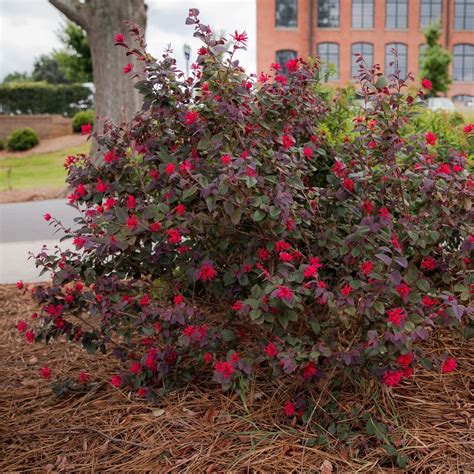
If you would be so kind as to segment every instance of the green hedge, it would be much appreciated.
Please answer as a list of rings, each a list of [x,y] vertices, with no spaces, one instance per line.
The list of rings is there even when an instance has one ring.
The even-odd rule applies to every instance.
[[[58,114],[71,116],[80,110],[86,109],[92,107],[92,93],[89,88],[80,84],[49,84],[45,82],[12,82],[0,85],[0,112],[6,114]]]
[[[19,128],[12,132],[8,138],[7,145],[8,150],[15,151],[22,151],[30,149],[37,145],[39,143],[39,139],[37,133],[33,129],[29,128]]]

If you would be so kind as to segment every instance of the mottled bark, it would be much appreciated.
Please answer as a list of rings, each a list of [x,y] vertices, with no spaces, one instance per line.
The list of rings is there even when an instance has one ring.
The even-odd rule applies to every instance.
[[[108,117],[118,124],[124,116],[128,120],[140,107],[140,97],[133,85],[130,78],[131,74],[124,74],[121,69],[129,62],[136,66],[136,60],[130,56],[125,57],[125,48],[114,46],[114,36],[118,33],[124,33],[126,42],[130,44],[130,37],[124,23],[128,20],[139,25],[144,32],[146,25],[146,8],[144,0],[86,0],[82,2],[78,0],[49,0],[51,4],[57,8],[72,21],[73,21],[86,30],[91,50],[94,82],[96,90],[95,95],[95,113],[100,117]]]

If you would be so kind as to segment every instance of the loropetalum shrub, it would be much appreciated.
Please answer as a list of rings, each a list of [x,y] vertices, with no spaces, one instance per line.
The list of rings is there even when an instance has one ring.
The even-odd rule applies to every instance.
[[[456,360],[446,355],[429,361],[420,343],[446,329],[472,335],[473,322],[469,302],[472,279],[468,272],[473,245],[471,204],[474,188],[463,151],[435,147],[437,137],[430,132],[404,140],[399,135],[415,102],[403,93],[406,83],[397,77],[383,77],[378,66],[368,70],[361,61],[361,91],[372,106],[355,119],[354,130],[332,149],[316,131],[332,107],[317,94],[318,64],[295,58],[288,62],[286,76],[275,63],[271,75],[247,76],[234,55],[245,47],[246,34],[234,32],[228,52],[223,39],[216,40],[208,26],[201,24],[194,9],[187,20],[203,43],[189,79],[176,69],[175,61],[167,52],[158,63],[144,51],[143,38],[136,27],[130,27],[139,47],[134,49],[117,36],[118,46],[139,59],[143,70],[123,69],[139,79],[134,85],[144,94],[143,110],[130,122],[119,126],[106,122],[103,135],[98,138],[102,151],[98,160],[82,155],[67,159],[70,204],[82,213],[76,230],[65,229],[76,249],[37,254],[36,262],[53,280],[32,289],[41,309],[35,328],[22,321],[20,329],[29,341],[48,341],[61,337],[82,343],[88,351],[112,352],[124,365],[110,382],[147,397],[197,378],[211,378],[223,387],[241,390],[255,373],[289,377],[309,386],[339,367],[356,377],[375,377],[391,387],[410,377],[416,364],[448,373],[456,368]],[[285,404],[285,414],[301,413],[291,400]],[[58,227],[62,225],[48,214],[44,217]]]

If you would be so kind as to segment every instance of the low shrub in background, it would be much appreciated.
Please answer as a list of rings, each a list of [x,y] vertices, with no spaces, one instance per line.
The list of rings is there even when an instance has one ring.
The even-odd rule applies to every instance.
[[[414,98],[402,95],[407,82],[395,76],[385,78],[377,67],[368,70],[361,61],[361,91],[371,107],[353,119],[353,128],[333,147],[317,131],[334,109],[318,92],[318,64],[292,58],[283,75],[278,64],[272,65],[272,76],[248,77],[235,59],[235,52],[246,47],[246,34],[234,32],[228,54],[225,39],[215,40],[209,27],[200,23],[195,9],[186,22],[195,26],[195,35],[203,41],[190,78],[185,80],[168,54],[158,63],[143,50],[143,39],[135,27],[131,28],[140,48],[128,51],[142,60],[144,71],[135,85],[144,96],[144,110],[122,128],[107,122],[99,139],[103,155],[99,163],[83,155],[67,158],[70,203],[82,213],[79,230],[66,230],[76,249],[37,254],[36,263],[52,277],[52,286],[41,284],[32,290],[42,309],[31,328],[24,320],[19,327],[29,342],[50,341],[61,336],[82,344],[89,351],[111,352],[123,362],[123,369],[110,382],[151,399],[173,387],[208,377],[220,386],[245,394],[253,376],[288,377],[301,387],[301,396],[285,403],[284,414],[309,419],[313,408],[304,393],[325,377],[375,378],[391,388],[410,378],[416,366],[448,373],[456,369],[456,360],[445,356],[433,359],[425,356],[421,343],[447,329],[471,336],[474,326],[468,300],[473,278],[468,271],[473,244],[471,203],[474,189],[463,151],[436,146],[439,138],[431,131],[405,140],[400,136],[414,105]],[[58,227],[62,225],[48,214],[44,217]]]
[[[92,93],[89,88],[80,84],[49,84],[45,82],[12,82],[0,85],[0,112],[6,114],[58,114],[70,116],[81,110],[91,108],[92,104]]]
[[[1,140],[0,138],[0,150],[4,150],[5,148],[5,144],[4,140]]]
[[[7,146],[8,150],[13,151],[22,151],[30,149],[37,145],[39,142],[39,138],[37,133],[33,129],[29,128],[20,128],[13,131],[7,140]]]
[[[76,113],[73,118],[72,123],[74,133],[80,133],[83,125],[88,125],[86,124],[94,125],[95,114],[93,110],[87,110],[85,111],[81,111]]]

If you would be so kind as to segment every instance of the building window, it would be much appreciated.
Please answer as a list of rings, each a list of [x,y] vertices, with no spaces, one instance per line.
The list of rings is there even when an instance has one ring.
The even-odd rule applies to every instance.
[[[289,60],[297,57],[297,52],[294,50],[279,50],[277,51],[276,52],[276,62],[281,65],[281,71],[285,73],[287,73],[287,69],[286,64]]]
[[[466,105],[470,102],[474,103],[474,96],[470,95],[460,94],[462,95],[457,95],[452,98],[453,101],[461,104]]]
[[[408,0],[386,0],[386,29],[406,29],[408,22]]]
[[[373,28],[374,4],[373,0],[352,0],[352,28],[357,29],[362,29]]]
[[[322,62],[331,64],[335,67],[335,71],[331,72],[329,76],[328,75],[328,80],[337,80],[339,77],[339,45],[336,43],[326,42],[328,43],[319,43],[317,46],[317,52]],[[327,64],[322,64],[321,71],[323,75],[327,73]]]
[[[402,43],[391,43],[386,45],[385,50],[385,73],[387,76],[392,74],[396,74],[397,71],[399,71],[399,77],[404,80],[407,76],[407,46]],[[393,50],[395,50],[397,54],[395,54]]]
[[[370,43],[366,43],[362,42],[352,44],[351,49],[351,54],[352,58],[351,61],[351,77],[354,78],[358,76],[360,72],[359,70],[360,68],[359,66],[360,62],[357,62],[358,56],[355,54],[360,54],[363,58],[368,68],[372,68],[373,64],[373,45]]]
[[[318,0],[318,21],[317,23],[319,28],[338,28],[340,20],[340,0]]]
[[[427,44],[421,44],[419,47],[419,59],[418,66],[420,71],[422,68],[423,61],[424,57],[424,53],[427,47]]]
[[[420,9],[420,27],[424,28],[428,27],[431,23],[435,23],[442,19],[442,0],[421,0]]]
[[[455,0],[454,25],[455,30],[474,30],[474,0]]]
[[[297,27],[297,0],[275,0],[275,21],[276,27],[295,28]]]
[[[453,79],[456,81],[470,82],[474,82],[474,44],[459,44],[454,46],[453,65]]]

